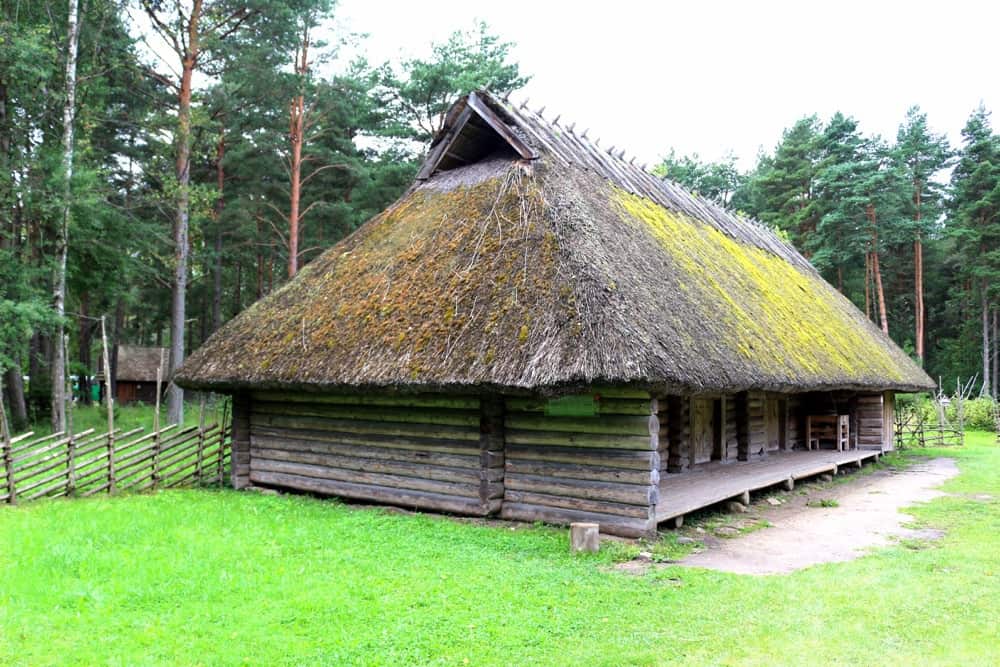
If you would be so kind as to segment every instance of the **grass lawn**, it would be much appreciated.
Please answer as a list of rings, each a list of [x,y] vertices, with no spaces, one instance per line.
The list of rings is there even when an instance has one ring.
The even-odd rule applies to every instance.
[[[565,530],[479,526],[428,516],[408,516],[303,497],[197,490],[81,500],[44,501],[0,511],[0,664],[251,664],[514,665],[785,664],[1000,665],[1000,450],[989,433],[972,433],[964,449],[906,453],[955,456],[962,473],[944,486],[952,495],[912,509],[918,524],[948,531],[939,542],[901,544],[848,563],[822,565],[789,575],[756,578],[670,566],[639,577],[608,571],[607,566],[638,548],[620,543],[594,556],[570,556]]]
[[[139,403],[115,407],[114,428],[128,431],[141,426],[148,432],[152,432],[154,406]],[[77,405],[72,410],[73,431],[77,434],[92,427],[97,434],[107,432],[107,411],[103,406],[95,404],[90,406]],[[199,424],[199,405],[195,403],[186,403],[184,413],[184,426],[194,426]],[[205,409],[205,423],[210,424],[221,419],[221,402],[216,405],[207,405]],[[49,421],[40,421],[32,424],[27,430],[34,432],[36,437],[50,434],[52,430]],[[162,427],[169,423],[165,405],[161,408],[160,421]]]

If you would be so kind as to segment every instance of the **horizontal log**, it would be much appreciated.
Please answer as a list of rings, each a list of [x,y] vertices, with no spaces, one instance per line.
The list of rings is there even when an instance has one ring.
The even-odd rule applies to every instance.
[[[505,439],[508,444],[562,446],[586,448],[640,450],[656,450],[654,443],[658,444],[658,438],[652,438],[648,435],[644,436],[615,435],[551,431],[529,430],[518,430],[509,427],[505,433]]]
[[[368,484],[360,484],[338,480],[322,479],[292,474],[258,470],[252,470],[249,477],[253,483],[301,490],[322,494],[407,507],[482,516],[500,506],[499,502],[484,505],[478,498],[468,498],[442,494]]]
[[[478,429],[480,422],[480,415],[478,409],[474,411],[458,410],[434,410],[415,408],[372,407],[360,406],[326,405],[255,402],[252,409],[254,414],[305,416],[373,422],[430,424],[474,427]]]
[[[54,480],[63,480],[68,476],[68,471],[63,470],[59,472],[34,481],[17,489],[18,496],[21,496],[35,489],[51,482]],[[57,486],[63,486],[67,483],[64,481],[60,481]]]
[[[323,453],[305,452],[277,449],[251,447],[252,461],[268,459],[267,460],[309,464],[333,468],[418,477],[435,480],[469,484],[478,484],[481,479],[480,470],[476,468],[458,468],[438,465],[433,459],[418,463],[382,460],[375,458],[365,458],[358,456],[347,456]]]
[[[646,390],[622,387],[598,386],[594,386],[589,389],[602,397],[615,398],[642,398],[647,399],[651,398],[650,393]]]
[[[638,485],[586,480],[578,480],[512,473],[508,472],[505,476],[504,484],[509,489],[596,500],[603,500],[643,506],[654,505],[658,502],[658,487],[650,485]]]
[[[601,513],[616,516],[649,519],[655,514],[655,510],[650,506],[642,506],[553,495],[518,491],[507,488],[504,495],[504,502],[533,505]]]
[[[27,501],[34,500],[60,492],[59,495],[64,495],[66,490],[66,481],[62,479],[52,478],[46,481],[56,480],[48,486],[44,488],[39,488],[35,493],[27,494],[28,489],[18,491],[18,498]]]
[[[655,535],[656,525],[654,519],[642,519],[610,515],[599,513],[519,503],[508,503],[504,502],[499,515],[505,519],[532,522],[539,521],[552,524],[563,525],[575,522],[599,523],[600,533],[636,538]]]
[[[601,396],[598,402],[599,415],[647,415],[651,414],[652,399],[646,398],[641,399],[613,398]],[[544,398],[507,398],[506,403],[508,414],[517,412],[536,413],[544,413],[549,401]]]
[[[66,435],[64,431],[60,431],[45,436],[39,437],[37,440],[21,442],[18,437],[12,438],[11,443],[11,448],[10,452],[12,456],[38,447],[52,440],[61,439]],[[35,432],[30,432],[19,437],[22,438]],[[19,444],[15,448],[13,444]]]
[[[267,472],[291,474],[297,476],[379,486],[389,488],[396,488],[462,497],[479,497],[479,485],[437,481],[424,478],[331,468],[323,466],[258,459],[252,459],[250,467],[251,479],[255,472]]]
[[[539,415],[521,413],[507,414],[505,425],[506,429],[548,431],[595,434],[645,436],[658,432],[659,424],[655,415],[643,416],[558,417],[550,417]]]
[[[645,450],[626,450],[583,448],[556,446],[523,445],[510,443],[506,449],[507,459],[517,459],[574,463],[640,470],[651,470],[659,467],[660,457],[657,451]]]
[[[67,437],[45,445],[45,446],[29,451],[25,452],[18,456],[11,457],[11,463],[14,470],[19,470],[25,467],[17,465],[23,462],[29,460],[56,449],[66,448],[71,438]],[[84,436],[93,433],[94,429],[91,429],[79,435]]]
[[[481,465],[480,461],[482,453],[469,447],[465,448],[466,454],[455,454],[427,449],[404,449],[371,445],[363,441],[351,442],[311,440],[291,437],[283,437],[251,433],[251,452],[256,448],[262,448],[315,453],[320,454],[333,454],[412,463],[430,462],[447,467],[478,469]],[[499,466],[504,462],[501,455]]]
[[[418,437],[388,436],[368,434],[339,433],[331,431],[315,431],[257,426],[253,428],[251,439],[265,437],[283,441],[308,441],[322,443],[333,443],[343,446],[379,447],[380,448],[477,456],[481,451],[479,441],[441,439]]]
[[[510,458],[506,462],[506,473],[536,475],[560,478],[612,482],[643,485],[655,485],[659,483],[659,471],[654,469],[634,470],[602,466],[586,465],[575,463],[551,462]]]
[[[253,401],[332,404],[341,405],[416,407],[478,410],[480,406],[480,398],[472,396],[458,396],[423,394],[409,396],[363,395],[283,392],[277,391],[252,392]]]
[[[311,417],[253,414],[251,418],[251,428],[258,426],[266,426],[293,429],[328,431],[343,433],[364,434],[387,436],[416,437],[474,441],[478,445],[480,433],[478,428],[437,425],[413,424],[396,424],[377,422],[345,420],[339,420]]]

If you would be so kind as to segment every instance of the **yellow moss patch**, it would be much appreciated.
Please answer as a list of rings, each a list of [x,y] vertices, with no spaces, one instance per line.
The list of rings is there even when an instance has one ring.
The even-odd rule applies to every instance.
[[[644,226],[667,252],[671,262],[683,273],[679,279],[683,295],[703,316],[707,328],[721,320],[726,334],[717,338],[733,352],[779,376],[828,374],[835,369],[848,376],[877,374],[889,380],[902,380],[898,365],[881,341],[857,322],[851,314],[852,306],[817,275],[809,275],[776,255],[759,248],[738,242],[714,228],[616,188],[613,195],[628,223]]]

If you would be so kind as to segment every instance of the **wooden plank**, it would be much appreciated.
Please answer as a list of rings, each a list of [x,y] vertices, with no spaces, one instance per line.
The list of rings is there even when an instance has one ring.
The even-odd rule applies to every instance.
[[[305,442],[331,443],[344,446],[380,447],[380,448],[441,453],[479,455],[479,441],[465,440],[439,439],[390,435],[338,433],[330,431],[319,431],[262,427],[254,427],[250,438],[268,438],[275,442],[286,441],[293,443],[300,441]]]
[[[616,435],[559,431],[521,430],[512,428],[509,420],[505,434],[506,442],[510,444],[558,446],[585,448],[638,450],[656,450],[653,441],[649,436],[627,435]]]
[[[577,463],[549,462],[508,458],[506,464],[507,473],[532,475],[584,480],[601,481],[643,485],[655,484],[659,483],[660,474],[658,470],[650,468],[643,470],[631,470],[604,466],[584,465]]]
[[[348,470],[317,465],[260,459],[251,459],[251,476],[256,472],[267,472],[291,474],[296,476],[339,481],[390,488],[395,488],[420,491],[431,493],[463,497],[478,497],[479,493],[478,485],[436,481],[422,477],[367,472],[355,470]]]
[[[537,475],[514,474],[508,471],[505,477],[505,486],[510,489],[595,500],[604,500],[635,505],[648,506],[657,502],[658,488],[650,485],[639,485],[549,477]]]
[[[617,450],[555,446],[522,445],[514,443],[506,446],[507,459],[576,463],[588,465],[596,465],[617,468],[640,470],[649,470],[659,468],[660,457],[658,452],[646,450]]]
[[[564,432],[594,434],[644,436],[658,432],[659,425],[655,415],[645,416],[608,416],[569,418],[540,416],[523,414],[509,414],[506,419],[506,428],[517,430],[533,430],[551,432]]]
[[[255,401],[253,408],[254,414],[321,417],[321,418],[368,422],[379,422],[393,424],[426,424],[479,427],[479,412],[464,410],[432,410],[424,408],[402,408],[310,404],[287,404]]]
[[[615,516],[648,519],[650,515],[650,507],[605,501],[599,501],[570,497],[520,491],[507,488],[504,498],[504,503],[513,503],[535,505],[557,508],[561,508],[606,514]]]
[[[375,394],[367,395],[352,395],[317,393],[304,393],[273,391],[259,391],[251,393],[254,401],[282,403],[305,403],[368,406],[395,406],[413,408],[441,408],[471,410],[479,410],[480,398],[473,396],[460,396],[425,394],[392,396]]]
[[[321,418],[274,415],[265,415],[254,412],[250,419],[251,426],[268,426],[295,429],[329,431],[331,432],[391,436],[437,438],[452,440],[465,440],[474,441],[478,447],[479,434],[478,429],[444,425],[402,424],[362,421],[325,419]]]
[[[424,449],[404,449],[327,441],[309,440],[297,438],[283,438],[267,435],[259,435],[251,434],[251,455],[255,449],[265,449],[269,451],[281,451],[363,457],[362,458],[415,463],[431,463],[448,467],[477,469],[481,466],[479,453],[454,454]],[[501,455],[498,460],[502,466],[503,459]]]
[[[300,452],[277,449],[267,449],[251,447],[251,462],[258,460],[280,461],[309,464],[326,467],[360,471],[419,477],[435,480],[478,485],[482,478],[480,468],[458,468],[441,465],[434,460],[415,463],[383,460],[376,458],[366,458],[358,456],[345,456],[322,453]]]
[[[286,473],[257,470],[251,470],[250,479],[253,483],[289,488],[323,494],[370,501],[406,507],[413,507],[461,514],[484,515],[489,511],[489,507],[484,507],[478,498],[470,498],[369,484],[361,484],[329,479],[323,479]]]

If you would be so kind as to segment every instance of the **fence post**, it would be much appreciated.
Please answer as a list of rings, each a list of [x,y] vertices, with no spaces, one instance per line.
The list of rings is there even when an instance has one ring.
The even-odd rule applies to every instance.
[[[196,479],[200,482],[202,481],[205,438],[205,397],[202,391],[200,400],[199,419],[198,441],[196,459]]]
[[[114,493],[116,489],[115,466],[114,456],[115,452],[114,423],[114,399],[112,395],[111,374],[106,329],[106,317],[102,315],[101,320],[101,327],[105,384],[105,391],[108,427],[107,446],[108,458],[107,462],[108,478],[108,493]]]
[[[160,426],[160,417],[162,382],[162,374],[164,363],[164,351],[161,347],[159,363],[157,370],[156,383],[156,395],[155,400],[153,445],[151,485],[154,490],[158,487],[160,479],[159,470],[161,441]]]
[[[8,496],[7,501],[10,504],[16,504],[16,490],[12,465],[12,447],[11,436],[7,419],[5,406],[3,400],[2,392],[0,392],[0,444],[3,450],[3,460],[6,477],[7,492]]]

